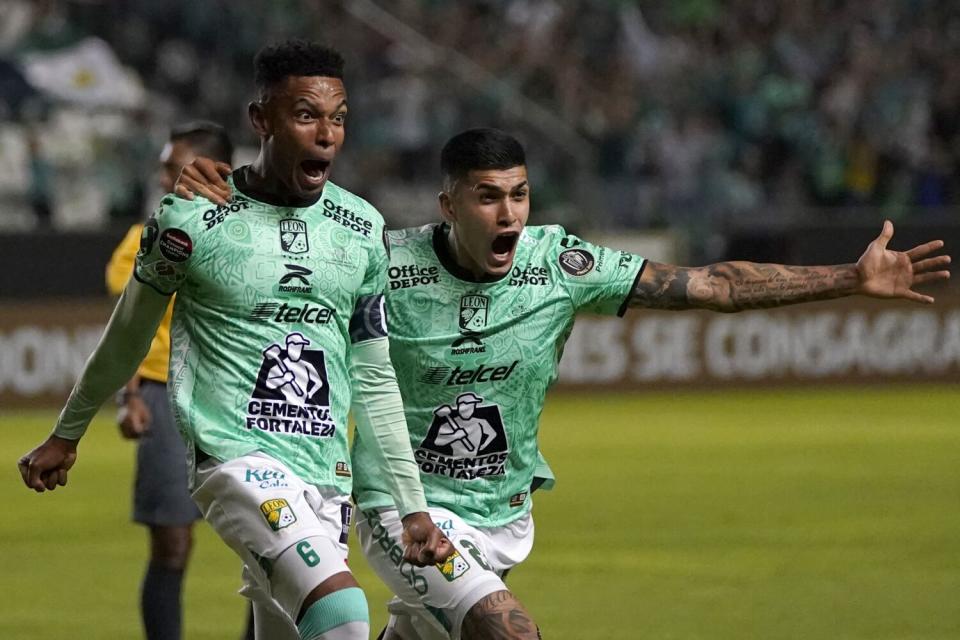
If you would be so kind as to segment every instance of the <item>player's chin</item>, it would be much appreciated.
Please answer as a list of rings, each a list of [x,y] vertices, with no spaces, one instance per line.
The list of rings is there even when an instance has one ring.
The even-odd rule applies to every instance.
[[[296,180],[296,186],[297,196],[302,199],[309,199],[319,197],[322,193],[326,183],[326,179],[325,179],[318,183],[311,181],[306,181]]]
[[[298,196],[303,197],[315,197],[321,194],[328,180],[329,174],[328,170],[318,173],[307,173],[301,169],[297,171],[294,182],[297,188]]]
[[[505,253],[496,253],[490,252],[487,257],[485,268],[486,273],[490,276],[497,277],[501,277],[509,273],[513,265],[514,256],[515,252],[512,250]]]

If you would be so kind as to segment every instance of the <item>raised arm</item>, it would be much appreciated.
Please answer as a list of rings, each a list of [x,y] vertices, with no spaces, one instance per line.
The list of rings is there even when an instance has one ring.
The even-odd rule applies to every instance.
[[[904,252],[888,250],[887,245],[893,234],[893,225],[887,220],[881,233],[868,247],[856,264],[824,266],[794,266],[733,261],[692,268],[649,262],[631,294],[629,306],[673,310],[699,308],[728,312],[774,307],[859,294],[879,298],[900,298],[926,304],[933,303],[934,298],[913,291],[915,285],[948,279],[950,272],[944,269],[951,262],[948,255],[932,255],[944,246],[941,240],[931,241]]]
[[[153,336],[166,310],[170,298],[131,278],[119,301],[98,345],[89,359],[64,408],[59,417],[52,434],[40,445],[22,457],[17,464],[26,486],[40,492],[66,484],[68,471],[75,462],[77,442],[104,401],[131,378],[148,350]]]

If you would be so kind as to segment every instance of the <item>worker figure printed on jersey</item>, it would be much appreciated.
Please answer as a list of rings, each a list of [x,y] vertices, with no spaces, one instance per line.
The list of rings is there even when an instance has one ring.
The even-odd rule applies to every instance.
[[[502,475],[509,448],[499,408],[496,404],[483,405],[483,398],[471,392],[466,392],[457,396],[455,403],[441,405],[434,410],[434,417],[426,436],[414,454],[422,472],[467,479],[493,475]]]
[[[318,402],[314,395],[327,386],[325,380],[325,370],[322,351],[304,350],[311,342],[299,332],[293,332],[286,337],[286,350],[277,344],[272,344],[263,351],[264,359],[257,381],[257,392],[263,387],[268,391],[280,391],[287,402],[295,404],[327,404],[326,401]],[[275,393],[263,397],[275,398]]]
[[[247,407],[246,428],[292,435],[304,435],[310,437],[331,437],[335,431],[335,424],[330,420],[329,405],[329,389],[323,351],[307,349],[311,341],[297,331],[286,335],[283,347],[276,342],[263,349],[263,358],[257,378],[256,386]]]

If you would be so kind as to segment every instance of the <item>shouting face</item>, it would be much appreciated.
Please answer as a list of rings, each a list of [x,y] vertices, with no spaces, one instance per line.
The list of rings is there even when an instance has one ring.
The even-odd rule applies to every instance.
[[[341,79],[321,76],[288,76],[271,88],[259,101],[250,105],[251,122],[261,139],[261,153],[265,177],[277,192],[285,192],[293,201],[312,202],[319,198],[329,177],[334,159],[344,141],[347,106],[346,92]]]
[[[453,184],[449,190],[440,194],[441,214],[451,225],[451,247],[458,264],[480,278],[501,277],[510,271],[516,251],[517,243],[529,216],[529,189],[526,167],[521,165],[501,170],[472,170]]]

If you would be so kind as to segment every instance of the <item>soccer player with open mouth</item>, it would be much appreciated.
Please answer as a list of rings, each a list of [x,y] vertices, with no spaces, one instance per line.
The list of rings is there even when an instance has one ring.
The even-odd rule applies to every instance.
[[[391,354],[404,402],[411,444],[420,472],[431,516],[457,548],[442,566],[417,569],[395,560],[401,515],[391,500],[388,479],[377,472],[374,451],[366,434],[358,434],[353,446],[359,538],[368,561],[396,595],[382,639],[443,638],[536,638],[539,633],[530,615],[507,588],[502,577],[526,558],[533,545],[532,490],[542,477],[536,440],[547,388],[556,378],[560,356],[578,310],[621,315],[634,307],[675,310],[702,309],[731,312],[857,295],[932,303],[934,298],[914,291],[914,286],[947,279],[950,256],[936,254],[944,244],[935,240],[902,252],[887,249],[894,230],[889,221],[856,263],[830,266],[791,266],[733,261],[693,268],[658,263],[630,253],[594,245],[555,226],[528,226],[530,194],[524,149],[514,137],[494,129],[473,129],[454,136],[441,151],[443,189],[439,196],[441,222],[389,233],[391,272],[437,276],[393,279],[386,301],[391,324]],[[206,194],[224,186],[211,163],[200,160],[185,169],[180,188]]]
[[[312,43],[292,41],[262,50],[255,59],[257,99],[249,105],[249,119],[261,142],[258,159],[233,173],[224,189],[235,194],[230,206],[167,195],[143,232],[133,274],[100,341],[48,439],[18,460],[24,484],[40,493],[64,484],[77,456],[77,442],[104,400],[130,378],[143,357],[173,293],[178,293],[172,322],[168,389],[175,419],[187,445],[193,498],[214,530],[244,561],[244,591],[253,601],[257,639],[366,640],[370,634],[366,600],[345,563],[351,511],[352,476],[357,470],[348,453],[347,414],[351,409],[377,469],[370,472],[385,482],[402,521],[395,554],[408,567],[444,562],[453,549],[429,515],[411,447],[388,344],[383,298],[388,262],[381,216],[371,204],[328,181],[333,161],[344,140],[347,105],[340,53]]]

